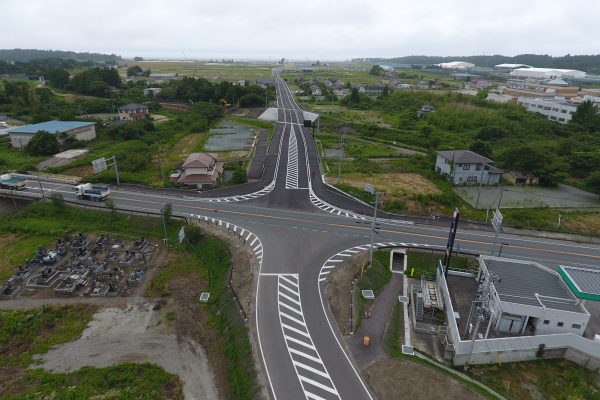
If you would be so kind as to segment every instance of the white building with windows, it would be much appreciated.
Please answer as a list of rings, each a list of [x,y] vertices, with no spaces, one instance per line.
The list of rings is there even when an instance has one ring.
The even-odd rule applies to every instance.
[[[568,123],[571,119],[577,108],[577,104],[572,103],[562,100],[556,100],[522,97],[518,97],[518,103],[526,107],[528,112],[535,112],[544,115],[547,119],[563,123]]]
[[[482,183],[485,185],[493,185],[499,183],[503,170],[494,166],[495,162],[488,158],[468,150],[451,150],[449,151],[438,151],[437,156],[435,170],[438,174],[446,177],[456,185],[474,185]]]

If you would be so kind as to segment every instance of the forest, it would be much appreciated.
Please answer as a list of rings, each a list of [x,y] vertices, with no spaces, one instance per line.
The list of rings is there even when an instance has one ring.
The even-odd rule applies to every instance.
[[[122,59],[120,56],[113,54],[107,54],[84,52],[79,52],[55,50],[25,49],[0,49],[0,60],[9,61],[27,61],[53,58],[58,59],[82,61],[111,62],[112,63]]]

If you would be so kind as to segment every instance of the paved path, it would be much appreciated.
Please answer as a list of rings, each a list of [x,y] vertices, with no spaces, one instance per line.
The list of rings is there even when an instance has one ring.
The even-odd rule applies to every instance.
[[[376,297],[375,301],[371,310],[371,317],[367,319],[363,319],[358,331],[353,336],[346,338],[356,362],[361,369],[367,366],[384,355],[384,335],[392,310],[402,291],[402,274],[393,273],[390,281]],[[363,341],[364,336],[369,336],[370,340],[370,346],[364,346]]]

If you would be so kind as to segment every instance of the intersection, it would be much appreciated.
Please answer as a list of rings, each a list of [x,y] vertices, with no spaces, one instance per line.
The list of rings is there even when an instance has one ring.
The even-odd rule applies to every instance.
[[[343,340],[329,321],[327,305],[322,302],[322,294],[328,272],[334,269],[339,259],[329,257],[339,253],[349,257],[361,251],[367,251],[371,232],[370,207],[328,188],[321,178],[317,150],[309,130],[303,127],[302,113],[285,82],[275,73],[277,92],[278,122],[267,157],[263,178],[258,182],[206,192],[198,196],[166,194],[156,191],[116,190],[110,196],[119,209],[135,211],[159,211],[164,203],[172,204],[174,214],[188,218],[208,218],[236,225],[251,239],[248,244],[256,252],[260,251],[255,304],[252,320],[264,372],[268,379],[272,399],[372,399],[373,395],[361,379],[343,345]],[[562,264],[592,268],[600,266],[600,245],[524,236],[502,234],[502,242],[508,244],[502,255],[528,260],[535,260],[551,268]],[[378,224],[377,247],[389,247],[399,245],[444,248],[448,230],[446,226],[426,225],[411,218],[393,219],[386,214]],[[458,228],[457,241],[465,252],[489,254],[494,238],[491,231]],[[41,181],[45,194],[60,192],[68,201],[77,202],[71,186]],[[26,193],[39,194],[38,182],[29,181]],[[329,259],[326,270],[321,269]],[[260,250],[255,239],[260,240]]]

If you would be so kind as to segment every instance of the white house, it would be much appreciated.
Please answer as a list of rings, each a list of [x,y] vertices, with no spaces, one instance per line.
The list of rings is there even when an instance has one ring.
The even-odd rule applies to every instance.
[[[218,154],[216,153],[191,153],[180,167],[181,172],[178,172],[170,176],[171,180],[181,184],[195,186],[199,189],[204,189],[214,186],[221,173],[223,172],[223,162],[217,162]]]
[[[477,185],[481,182],[486,185],[498,184],[503,171],[494,166],[495,162],[488,158],[468,150],[452,150],[448,151],[438,151],[437,156],[435,170],[438,174],[445,176],[455,184]]]
[[[58,121],[54,120],[41,123],[22,126],[9,129],[8,131],[12,147],[17,148],[24,148],[34,135],[40,131],[45,131],[51,134],[67,135],[81,141],[87,141],[96,138],[95,122],[67,121]]]
[[[577,104],[572,103],[562,100],[556,100],[522,97],[518,97],[518,104],[525,106],[529,112],[535,112],[544,115],[547,119],[563,123],[568,123],[571,119],[577,108]]]

